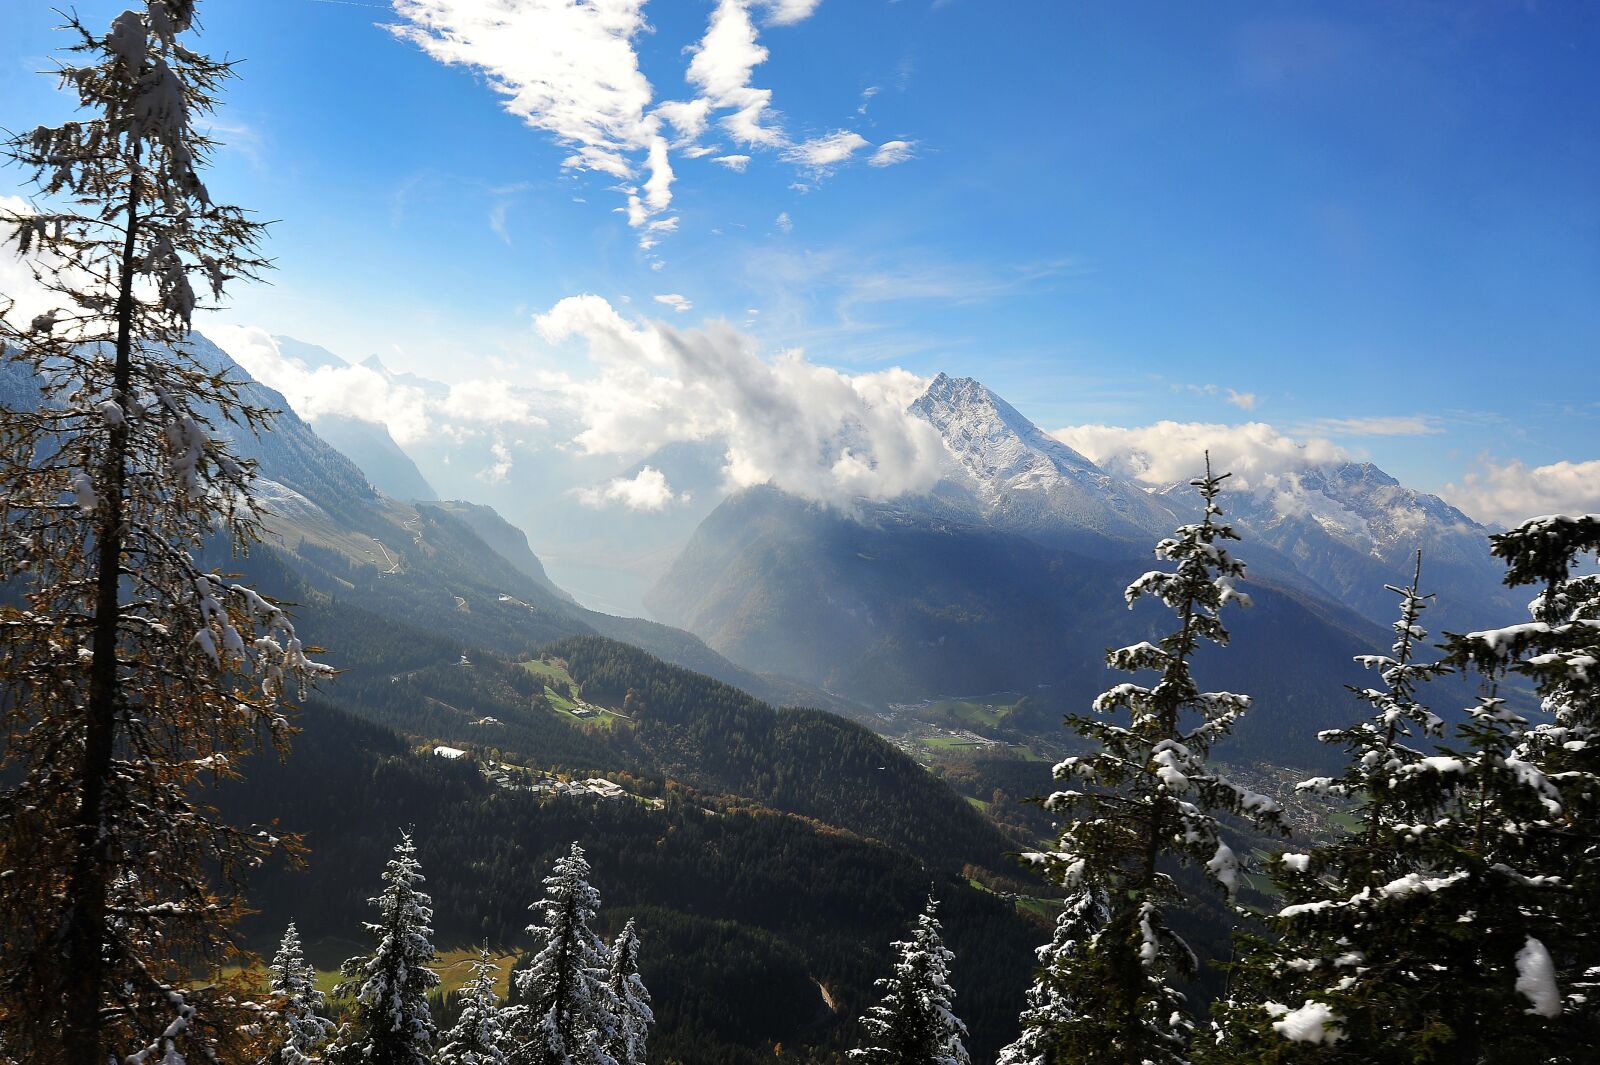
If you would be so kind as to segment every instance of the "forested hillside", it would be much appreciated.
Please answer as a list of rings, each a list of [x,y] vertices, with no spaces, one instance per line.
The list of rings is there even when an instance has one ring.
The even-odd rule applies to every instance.
[[[1011,904],[969,886],[956,869],[928,864],[899,849],[853,837],[807,819],[667,788],[661,810],[633,802],[541,798],[493,788],[471,764],[417,754],[396,734],[316,700],[302,713],[297,755],[283,763],[262,757],[221,794],[224,811],[241,822],[278,822],[281,829],[304,831],[310,853],[303,871],[272,865],[251,879],[252,900],[260,912],[245,924],[252,942],[266,951],[289,919],[297,922],[313,963],[330,968],[349,953],[396,830],[410,826],[435,904],[437,937],[441,945],[520,947],[530,905],[552,858],[576,838],[589,850],[609,932],[634,917],[645,944],[641,961],[659,1013],[652,1054],[663,1061],[747,1063],[770,1062],[779,1043],[789,1057],[804,1061],[808,1047],[843,1050],[888,958],[889,930],[907,925],[931,887],[944,899],[947,934],[961,957],[954,974],[977,1053],[989,1056],[1015,1033],[1015,1011],[1042,926],[1025,921]]]

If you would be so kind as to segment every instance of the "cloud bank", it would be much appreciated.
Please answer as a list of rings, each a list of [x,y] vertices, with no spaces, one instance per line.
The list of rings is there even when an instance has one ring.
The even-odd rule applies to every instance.
[[[567,379],[558,384],[583,424],[572,445],[587,454],[641,455],[672,442],[718,440],[726,446],[724,481],[731,490],[766,483],[813,501],[842,505],[860,497],[882,499],[929,490],[943,472],[947,454],[936,430],[904,409],[927,382],[900,369],[853,376],[810,363],[796,350],[763,359],[751,338],[721,320],[687,331],[656,321],[628,321],[598,295],[566,298],[535,320],[539,332],[550,344],[579,341],[597,373],[586,379]],[[629,488],[612,481],[594,501],[655,500],[670,489],[640,474]]]
[[[1314,465],[1347,460],[1352,456],[1325,438],[1295,439],[1262,422],[1233,425],[1165,421],[1139,428],[1087,425],[1060,429],[1051,434],[1109,471],[1155,488],[1186,481],[1203,472],[1208,449],[1214,471],[1231,471],[1230,487],[1241,489],[1271,489],[1280,485],[1284,477],[1297,474]]]
[[[1447,485],[1442,493],[1452,504],[1478,519],[1513,525],[1535,516],[1554,513],[1600,513],[1600,460],[1564,461],[1530,468],[1520,460],[1504,462],[1484,458],[1479,468],[1465,475],[1461,483]]]
[[[426,388],[366,365],[320,365],[313,368],[285,353],[270,332],[255,326],[212,326],[205,333],[256,380],[282,393],[297,415],[312,421],[324,416],[345,416],[384,425],[396,442],[405,446],[439,434],[458,435],[499,427],[544,425],[544,419],[534,412],[533,396],[509,382],[496,379],[475,379],[448,385],[429,383]],[[510,456],[496,452],[497,466],[505,464],[496,480],[503,480]]]

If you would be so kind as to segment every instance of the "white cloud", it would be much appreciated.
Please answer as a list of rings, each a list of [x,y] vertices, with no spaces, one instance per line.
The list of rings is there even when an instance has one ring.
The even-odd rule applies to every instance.
[[[852,131],[839,130],[830,134],[792,146],[784,151],[783,156],[787,161],[812,169],[824,169],[849,160],[856,152],[870,144],[865,138]]]
[[[1186,391],[1198,395],[1221,399],[1225,402],[1244,410],[1253,410],[1259,405],[1259,398],[1255,393],[1238,391],[1232,388],[1225,388],[1212,383],[1205,384],[1175,384],[1171,386],[1174,392]]]
[[[677,131],[681,140],[686,143],[693,143],[706,129],[711,102],[703,97],[690,101],[667,101],[660,104],[655,108],[655,113],[674,127]]]
[[[494,461],[490,466],[478,472],[475,476],[486,483],[496,485],[505,483],[513,466],[512,454],[503,441],[497,440],[491,444],[490,451]]]
[[[881,87],[873,85],[864,89],[861,94],[861,102],[857,109],[857,113],[863,115],[867,113],[871,99],[881,92]],[[894,143],[904,143],[902,142],[891,142]]]
[[[632,478],[616,478],[599,487],[575,489],[574,494],[583,505],[597,509],[616,504],[630,509],[657,513],[676,501],[689,502],[690,496],[686,493],[680,494],[673,491],[663,473],[647,464]]]
[[[386,28],[441,63],[466,67],[481,74],[511,114],[570,149],[563,167],[604,173],[618,179],[629,225],[639,230],[671,207],[673,177],[671,151],[695,159],[721,149],[699,143],[714,118],[737,146],[777,149],[789,145],[770,90],[753,85],[754,71],[770,57],[751,13],[760,12],[770,26],[789,26],[812,16],[821,0],[717,0],[700,40],[690,47],[685,78],[697,93],[693,99],[655,102],[654,88],[641,69],[636,38],[653,30],[644,17],[645,0],[391,0],[398,22]],[[844,160],[868,144],[857,135],[840,133],[795,147],[795,160],[814,170]],[[901,161],[911,144],[903,141],[886,145],[872,158],[877,165]],[[738,172],[748,164],[749,155],[725,154],[716,161]],[[504,211],[491,215],[491,227],[504,238]],[[638,237],[646,251],[659,242],[648,230]]]
[[[654,301],[669,307],[675,311],[681,313],[691,310],[693,305],[690,300],[680,294],[672,293],[670,294],[659,294],[654,296]]]
[[[51,293],[34,278],[29,262],[18,255],[12,232],[8,228],[0,234],[0,308],[4,308],[6,299],[14,303],[11,316],[14,321],[26,323],[49,310],[63,306],[65,302],[61,297]],[[0,194],[0,213],[14,212],[21,215],[33,215],[32,206],[21,197]]]
[[[662,137],[654,137],[651,142],[647,162],[650,174],[644,185],[647,203],[654,214],[665,210],[670,206],[672,198],[671,187],[674,177],[668,154],[667,142]]]
[[[1111,472],[1134,479],[1155,488],[1185,481],[1203,472],[1206,452],[1210,452],[1213,470],[1233,473],[1229,486],[1241,489],[1270,489],[1311,466],[1349,459],[1348,453],[1324,438],[1298,440],[1262,422],[1233,425],[1165,421],[1139,428],[1088,425],[1058,429],[1052,435]]]
[[[885,167],[905,162],[913,158],[914,142],[902,140],[893,140],[880,144],[869,160],[870,165],[877,167]]]
[[[1485,458],[1479,461],[1479,468],[1467,473],[1460,484],[1448,484],[1440,494],[1466,513],[1480,520],[1513,525],[1535,516],[1554,513],[1600,513],[1600,459],[1583,461],[1563,461],[1531,468],[1519,460],[1503,462]]]
[[[687,77],[714,109],[733,111],[721,119],[722,126],[736,142],[749,145],[774,146],[783,143],[783,134],[776,125],[769,125],[772,90],[754,88],[751,83],[754,69],[768,58],[769,51],[758,42],[758,35],[745,0],[719,0],[701,40],[693,49]]]
[[[534,413],[532,400],[509,382],[497,379],[476,379],[452,384],[448,393],[436,409],[445,416],[458,421],[505,425],[545,425],[545,419]]]
[[[768,10],[770,22],[777,25],[790,25],[795,24],[809,17],[819,5],[822,0],[759,0],[762,6]]]
[[[648,173],[642,203],[629,187],[629,223],[636,227],[670,205],[673,174],[660,128],[663,117],[683,131],[694,126],[697,108],[703,125],[704,108],[697,104],[669,104],[660,115],[650,110],[654,90],[641,71],[633,40],[648,28],[643,14],[644,0],[599,0],[584,4],[548,0],[393,0],[394,12],[405,21],[387,27],[396,36],[414,44],[437,61],[478,70],[503,98],[505,109],[573,150],[563,167],[601,172],[626,181],[634,178],[640,165],[634,158],[642,152]]]
[[[767,483],[812,500],[841,504],[858,497],[885,498],[928,490],[939,477],[947,454],[933,426],[906,413],[905,406],[926,382],[899,369],[854,377],[807,362],[798,350],[763,359],[752,338],[717,320],[697,330],[678,330],[662,322],[629,322],[600,296],[566,298],[535,320],[540,332],[551,344],[580,338],[597,373],[587,380],[566,380],[562,387],[584,427],[573,444],[590,454],[642,455],[673,441],[719,440],[726,446],[725,480],[731,488]]]
[[[218,325],[208,327],[205,334],[242,366],[254,379],[282,393],[294,412],[311,421],[327,416],[347,416],[384,425],[398,444],[410,444],[438,434],[456,433],[477,427],[510,425],[537,426],[546,423],[534,410],[530,396],[507,381],[488,379],[462,381],[434,393],[397,381],[367,365],[319,366],[313,369],[283,353],[272,335],[260,327]]]
[[[632,38],[645,29],[644,0],[601,0],[586,4],[546,0],[393,0],[394,11],[405,22],[388,27],[396,36],[417,45],[437,61],[478,69],[504,98],[506,109],[532,126],[550,133],[575,150],[568,165],[597,170],[625,179],[634,172],[627,153],[646,147],[656,130],[645,114],[653,93],[640,69]]]
[[[1322,418],[1309,423],[1308,428],[1312,431],[1344,436],[1409,436],[1438,434],[1444,431],[1436,418],[1424,415],[1408,416],[1381,416],[1338,418]]]
[[[793,223],[788,213],[784,211],[777,216],[774,223],[780,231],[787,234],[793,231]]]

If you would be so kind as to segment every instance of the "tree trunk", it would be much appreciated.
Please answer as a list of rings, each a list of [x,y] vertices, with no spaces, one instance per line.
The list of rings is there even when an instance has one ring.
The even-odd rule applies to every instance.
[[[121,697],[119,672],[120,592],[129,429],[126,418],[108,428],[109,440],[95,526],[96,565],[89,693],[84,747],[78,781],[80,800],[74,827],[74,858],[67,887],[66,940],[64,947],[64,1047],[69,1065],[104,1065],[107,1057],[101,1012],[107,969],[106,948],[111,833],[107,830],[108,798]],[[140,187],[138,150],[132,161],[118,305],[113,397],[126,411],[131,390],[134,264]]]

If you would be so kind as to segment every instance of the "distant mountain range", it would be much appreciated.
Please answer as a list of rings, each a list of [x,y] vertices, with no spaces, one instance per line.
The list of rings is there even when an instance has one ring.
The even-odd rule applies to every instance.
[[[484,504],[428,502],[429,480],[379,424],[320,418],[315,430],[289,413],[262,449],[263,473],[285,489],[275,529],[286,552],[302,566],[313,566],[329,544],[349,563],[396,567],[390,593],[409,584],[453,585],[437,623],[461,629],[463,641],[496,648],[533,631],[549,637],[594,632],[622,639],[776,701],[822,704],[871,720],[862,708],[953,693],[1047,690],[1064,704],[1082,703],[1107,682],[1101,656],[1107,645],[1155,636],[1163,620],[1152,610],[1127,611],[1122,586],[1150,565],[1152,544],[1199,513],[1189,485],[1150,485],[1112,465],[1102,466],[1041,429],[980,382],[940,374],[908,410],[937,429],[950,457],[945,477],[926,494],[832,509],[767,488],[747,489],[712,507],[720,451],[714,445],[674,445],[620,475],[652,465],[697,499],[693,514],[607,514],[611,544],[664,570],[644,602],[667,625],[587,611],[556,585],[518,527]],[[1242,534],[1258,607],[1233,616],[1236,638],[1214,681],[1296,706],[1306,734],[1346,716],[1342,684],[1361,680],[1352,656],[1387,645],[1394,598],[1383,586],[1408,580],[1415,551],[1425,553],[1425,584],[1440,596],[1427,621],[1435,631],[1473,628],[1514,612],[1487,546],[1488,530],[1437,497],[1406,488],[1369,463],[1314,465],[1224,494],[1224,508]],[[703,512],[681,552],[665,551],[659,528],[630,541],[628,530],[664,521],[678,527]],[[280,351],[310,369],[336,364],[330,352],[280,337]],[[1317,756],[1314,743],[1287,752],[1267,743],[1273,755],[1303,761]],[[444,387],[408,376],[405,383],[423,389]],[[373,371],[401,380],[373,359]],[[546,502],[522,496],[522,509]]]
[[[1108,682],[1102,656],[1107,647],[1157,636],[1169,618],[1147,603],[1131,613],[1122,601],[1123,586],[1152,565],[1152,546],[1181,522],[1199,519],[1198,501],[1187,484],[1153,490],[1103,467],[1045,433],[976,380],[938,376],[909,409],[939,430],[952,459],[950,474],[927,495],[830,510],[765,488],[742,491],[719,505],[646,600],[656,616],[703,636],[709,645],[747,668],[790,674],[868,702],[907,701],[956,693],[1050,690],[1067,706],[1080,707]],[[1241,743],[1257,753],[1301,762],[1319,757],[1313,734],[1349,716],[1344,684],[1362,679],[1351,657],[1388,646],[1395,599],[1383,586],[1408,581],[1416,549],[1425,552],[1425,584],[1441,596],[1427,620],[1436,632],[1507,616],[1499,566],[1488,553],[1487,530],[1436,497],[1405,489],[1372,465],[1344,463],[1305,471],[1272,487],[1225,493],[1222,505],[1245,539],[1236,552],[1251,565],[1255,609],[1230,614],[1235,642],[1206,675],[1208,683],[1252,693],[1264,703],[1295,708],[1293,747],[1281,740],[1282,718],[1260,715],[1241,726]]]

